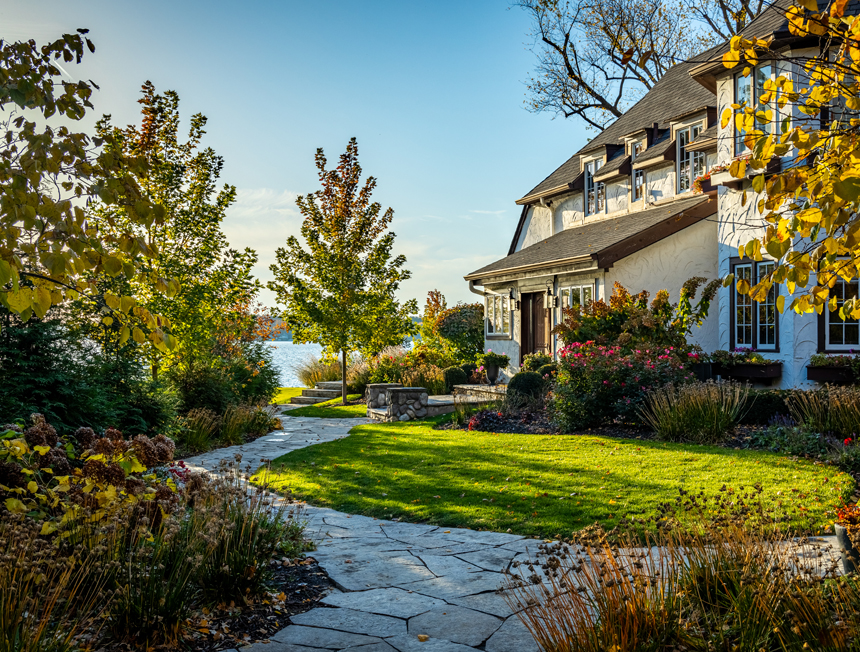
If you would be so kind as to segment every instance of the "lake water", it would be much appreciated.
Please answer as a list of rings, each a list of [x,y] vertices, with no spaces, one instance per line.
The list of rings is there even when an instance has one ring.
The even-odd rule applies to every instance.
[[[320,357],[322,350],[321,346],[313,343],[307,344],[295,344],[289,341],[274,341],[267,343],[274,348],[274,362],[280,372],[280,387],[303,387],[295,374],[294,366],[310,356]]]

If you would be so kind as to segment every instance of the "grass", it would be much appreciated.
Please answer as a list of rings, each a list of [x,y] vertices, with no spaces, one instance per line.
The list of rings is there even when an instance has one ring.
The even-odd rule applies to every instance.
[[[823,529],[833,522],[833,508],[849,498],[855,485],[852,477],[835,469],[766,452],[638,440],[621,440],[585,435],[519,435],[432,429],[445,416],[421,422],[370,424],[354,428],[350,437],[305,448],[275,459],[269,477],[274,489],[290,490],[313,505],[322,505],[350,513],[451,526],[460,526],[529,535],[562,536],[597,521],[610,526],[626,515],[652,516],[661,502],[674,501],[681,489],[713,495],[725,484],[726,490],[741,494],[744,488],[759,482],[777,506],[807,514]]]
[[[343,406],[341,397],[327,401],[287,411],[281,416],[304,417],[333,418],[353,418],[366,416],[367,406],[364,404],[349,405]],[[357,394],[347,396],[347,401],[353,401],[361,399],[363,395]]]
[[[303,388],[290,388],[280,387],[270,403],[275,404],[289,404],[291,397],[300,396]]]

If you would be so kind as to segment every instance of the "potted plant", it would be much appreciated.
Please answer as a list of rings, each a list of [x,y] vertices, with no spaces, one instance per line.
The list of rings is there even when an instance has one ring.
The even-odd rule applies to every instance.
[[[695,374],[698,381],[704,382],[713,378],[714,373],[712,369],[712,364],[708,355],[699,351],[688,352],[688,362],[690,370]]]
[[[506,368],[509,363],[509,356],[503,354],[493,353],[491,349],[487,349],[486,353],[479,354],[477,358],[477,362],[484,370],[487,376],[488,384],[492,385],[496,384],[499,374],[501,368]]]
[[[820,353],[812,356],[807,367],[807,376],[808,380],[824,383],[843,384],[856,382],[860,368],[860,359],[854,355],[831,355]]]
[[[844,506],[836,510],[837,519],[834,525],[837,544],[842,560],[843,570],[846,574],[855,572],[860,564],[856,543],[860,534],[860,507],[856,503]]]
[[[755,382],[771,383],[773,379],[781,377],[782,371],[782,362],[767,359],[753,349],[745,348],[740,348],[733,351],[718,350],[711,354],[713,374],[733,380]]]

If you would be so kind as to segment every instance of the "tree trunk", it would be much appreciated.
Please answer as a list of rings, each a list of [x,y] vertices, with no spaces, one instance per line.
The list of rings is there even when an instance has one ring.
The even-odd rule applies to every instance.
[[[342,404],[345,405],[347,404],[347,364],[346,360],[347,356],[347,352],[344,350],[342,350],[342,359],[341,363],[342,379]]]

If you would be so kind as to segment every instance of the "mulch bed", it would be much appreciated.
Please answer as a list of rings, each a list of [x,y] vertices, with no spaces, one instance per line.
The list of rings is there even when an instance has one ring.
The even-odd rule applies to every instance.
[[[268,642],[269,638],[289,625],[291,616],[306,612],[318,605],[318,601],[334,587],[331,580],[313,557],[283,563],[278,562],[273,583],[273,590],[267,598],[249,606],[226,604],[197,612],[192,617],[186,637],[179,649],[190,652],[212,652],[236,648],[259,642]],[[115,643],[99,648],[98,652],[128,652],[141,649],[137,644]],[[163,647],[152,647],[153,651],[168,649]]]

